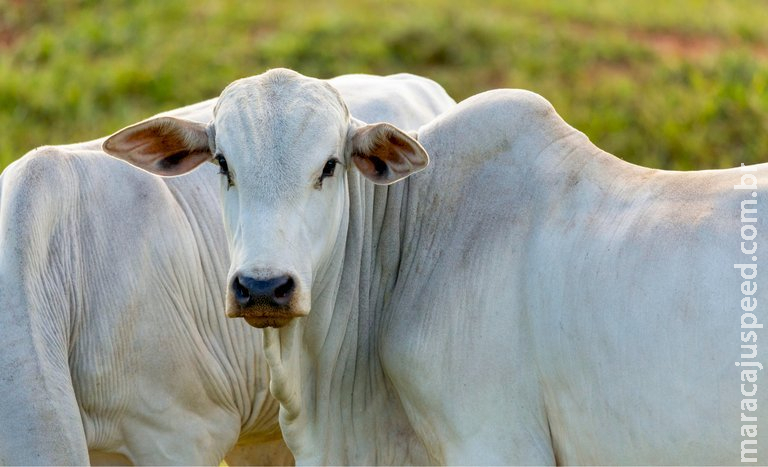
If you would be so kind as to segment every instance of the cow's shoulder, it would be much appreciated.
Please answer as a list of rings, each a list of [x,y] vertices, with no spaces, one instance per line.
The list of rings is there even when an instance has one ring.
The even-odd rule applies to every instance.
[[[85,217],[93,210],[104,216],[123,216],[149,206],[150,198],[159,196],[169,198],[166,183],[159,179],[112,158],[100,151],[70,147],[44,146],[31,151],[10,165],[3,173],[2,186],[4,203],[2,209],[16,217],[27,215],[38,221],[57,218],[76,210],[78,216]]]
[[[12,163],[3,171],[0,189],[2,193],[2,202],[0,206],[0,223],[2,227],[2,234],[6,239],[21,235],[25,232],[39,231],[42,224],[53,224],[62,213],[64,207],[77,189],[77,180],[69,159],[69,151],[52,146],[44,146],[31,151]]]

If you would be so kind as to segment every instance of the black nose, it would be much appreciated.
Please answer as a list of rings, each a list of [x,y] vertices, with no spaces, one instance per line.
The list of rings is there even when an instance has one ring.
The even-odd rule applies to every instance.
[[[237,275],[232,284],[232,288],[236,302],[242,307],[248,307],[256,305],[261,305],[284,306],[289,303],[293,295],[295,288],[295,284],[293,279],[290,275],[285,275],[267,279],[255,279],[245,276]]]

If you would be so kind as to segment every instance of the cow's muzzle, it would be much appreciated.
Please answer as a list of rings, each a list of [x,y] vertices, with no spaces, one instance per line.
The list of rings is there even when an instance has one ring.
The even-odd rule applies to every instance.
[[[236,274],[233,279],[230,286],[229,317],[242,317],[252,326],[260,328],[269,327],[282,327],[294,318],[305,314],[293,311],[295,299],[296,282],[291,275],[283,275],[266,278],[255,278],[242,274]]]

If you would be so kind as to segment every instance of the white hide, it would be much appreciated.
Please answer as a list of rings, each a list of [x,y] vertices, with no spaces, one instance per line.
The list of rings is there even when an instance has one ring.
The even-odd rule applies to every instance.
[[[281,426],[299,464],[380,463],[649,465],[654,464],[734,464],[740,462],[741,423],[740,359],[741,275],[732,265],[749,261],[740,251],[740,203],[747,198],[768,203],[768,166],[686,173],[652,170],[628,164],[594,147],[585,136],[567,125],[542,97],[522,91],[494,91],[469,99],[419,131],[419,141],[431,156],[431,167],[398,184],[371,192],[370,184],[355,173],[349,175],[350,206],[344,254],[334,258],[339,276],[333,302],[314,301],[309,315],[280,329],[264,330],[274,395],[281,401]],[[756,199],[746,190],[733,190],[745,172],[757,176]],[[765,244],[768,225],[763,215],[757,223],[757,244]],[[764,304],[768,296],[758,286],[756,301]],[[768,443],[765,431],[759,431],[758,446]],[[757,394],[758,407],[767,403],[764,391]]]
[[[215,132],[215,150],[224,149],[235,182],[232,189],[221,186],[233,258],[232,271],[267,263],[270,270],[295,273],[311,303],[300,316],[263,331],[273,394],[279,401],[281,429],[299,464],[690,464],[734,464],[740,461],[741,398],[739,361],[742,278],[733,265],[742,263],[740,205],[746,198],[768,203],[768,166],[684,173],[648,169],[628,164],[593,146],[585,136],[565,123],[542,97],[525,91],[501,90],[474,96],[419,130],[417,139],[430,155],[431,167],[391,186],[374,186],[351,163],[361,123],[346,117],[343,104],[316,81],[284,71],[274,71],[225,89],[209,133]],[[338,147],[345,167],[315,192],[309,191],[322,162]],[[745,172],[755,175],[758,188],[752,193],[734,189]],[[756,223],[758,244],[765,242],[768,225],[763,215]],[[301,102],[326,102],[326,112],[309,112]],[[262,126],[267,114],[294,127]],[[759,286],[754,296],[760,305],[768,297]],[[260,234],[237,235],[250,225]],[[766,403],[765,391],[757,393],[759,407]],[[763,447],[768,440],[761,430],[757,439]]]
[[[41,148],[21,158],[0,175],[0,334],[3,344],[0,365],[0,421],[0,464],[83,464],[91,462],[153,464],[217,464],[226,452],[228,464],[286,464],[293,459],[280,438],[275,401],[267,393],[267,369],[262,356],[261,333],[241,321],[225,318],[223,301],[228,255],[216,192],[220,183],[215,167],[209,163],[192,175],[162,180],[105,156],[100,140],[74,145]],[[385,78],[353,74],[333,79],[349,100],[351,109],[366,119],[390,119],[392,115],[408,110],[397,122],[412,130],[455,103],[433,82],[404,74]],[[194,121],[209,121],[215,99],[164,114]]]
[[[216,194],[218,184],[214,167],[171,180],[151,176],[103,154],[100,140],[75,145],[37,148],[3,171],[0,188],[0,387],[0,464],[86,464],[90,462],[153,464],[217,464],[229,452],[230,462],[289,463],[292,458],[280,439],[276,404],[268,392],[268,371],[261,352],[261,335],[243,323],[224,318],[222,290],[229,262]],[[196,120],[209,120],[214,101],[208,101],[170,113]],[[238,454],[241,448],[248,449],[248,456]]]
[[[740,358],[741,276],[732,265],[750,261],[740,250],[740,202],[756,198],[759,207],[768,202],[768,166],[684,173],[648,169],[629,164],[595,147],[584,135],[567,125],[544,98],[524,91],[499,90],[472,97],[419,131],[419,140],[431,155],[433,167],[407,180],[410,199],[403,208],[419,221],[408,227],[391,301],[379,311],[387,321],[380,331],[380,357],[415,430],[436,461],[445,463],[628,465],[669,464],[734,464],[740,461],[741,424]],[[746,172],[757,177],[758,190],[733,190]],[[765,215],[757,222],[758,244],[765,242],[768,225]],[[759,287],[755,296],[759,304],[768,297]],[[768,438],[760,431],[759,445],[768,444]],[[766,403],[765,393],[758,393],[759,407]]]

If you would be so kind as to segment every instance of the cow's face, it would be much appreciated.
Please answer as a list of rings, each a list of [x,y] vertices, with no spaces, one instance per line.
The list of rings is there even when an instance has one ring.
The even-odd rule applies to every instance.
[[[158,175],[180,175],[209,159],[220,166],[224,218],[232,261],[228,277],[227,315],[242,318],[255,327],[279,327],[310,312],[313,281],[335,254],[342,255],[344,250],[337,248],[349,201],[347,182],[348,171],[354,167],[374,183],[385,184],[393,183],[425,167],[428,162],[427,154],[415,140],[389,124],[365,125],[351,118],[339,94],[327,83],[284,70],[278,70],[235,82],[225,89],[218,101],[213,122],[207,125],[166,117],[149,120],[127,128],[110,137],[104,144],[105,151]]]

